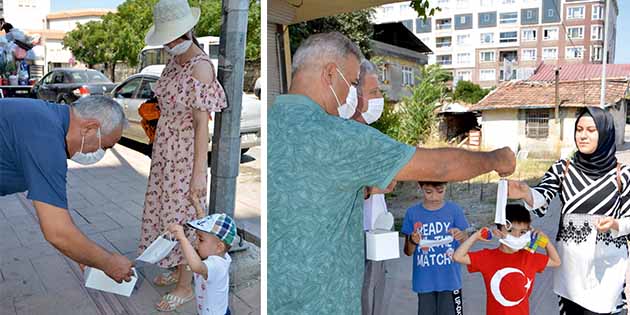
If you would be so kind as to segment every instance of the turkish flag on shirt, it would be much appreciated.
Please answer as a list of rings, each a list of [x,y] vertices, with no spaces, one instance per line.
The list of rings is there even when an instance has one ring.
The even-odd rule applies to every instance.
[[[525,250],[521,250],[512,254],[505,253],[497,249],[485,249],[480,251],[468,253],[472,264],[467,266],[469,272],[481,272],[483,277],[486,289],[487,299],[486,307],[488,315],[529,315],[529,297],[533,289],[536,273],[541,272],[545,269],[548,261],[548,256],[537,253],[531,253]]]

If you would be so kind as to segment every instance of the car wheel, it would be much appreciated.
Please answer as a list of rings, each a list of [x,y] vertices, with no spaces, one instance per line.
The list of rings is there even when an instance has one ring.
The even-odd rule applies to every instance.
[[[249,151],[249,148],[244,148],[246,149],[241,149],[241,156],[245,154],[245,153]]]

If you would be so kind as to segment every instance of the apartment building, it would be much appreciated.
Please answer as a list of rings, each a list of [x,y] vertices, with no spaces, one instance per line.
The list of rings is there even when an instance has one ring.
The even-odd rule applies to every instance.
[[[435,53],[428,59],[430,64],[437,63],[453,72],[454,84],[460,80],[468,80],[479,84],[483,87],[493,87],[503,81],[528,78],[540,63],[551,64],[580,63],[602,63],[604,36],[609,36],[609,48],[608,63],[614,63],[616,31],[616,20],[618,13],[617,0],[610,0],[610,12],[605,12],[605,0],[431,0],[432,7],[440,7],[441,11],[426,20],[418,18],[417,13],[406,2],[384,5],[377,8],[374,23],[401,22]],[[609,34],[605,34],[604,19],[606,13],[610,24]]]

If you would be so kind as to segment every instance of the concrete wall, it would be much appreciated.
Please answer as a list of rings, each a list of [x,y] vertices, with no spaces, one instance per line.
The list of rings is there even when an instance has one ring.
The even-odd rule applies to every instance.
[[[59,19],[48,20],[48,25],[50,30],[56,30],[60,31],[69,32],[75,29],[77,23],[82,24],[92,21],[97,21],[101,20],[101,17],[89,16],[84,17],[78,17]]]

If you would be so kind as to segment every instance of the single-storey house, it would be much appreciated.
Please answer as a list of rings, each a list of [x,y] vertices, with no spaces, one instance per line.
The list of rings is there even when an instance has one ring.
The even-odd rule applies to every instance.
[[[555,66],[542,65],[532,77],[525,81],[514,81],[505,83],[493,91],[469,110],[481,112],[482,138],[482,148],[491,149],[508,146],[516,152],[521,150],[528,151],[530,157],[552,157],[565,156],[575,149],[574,136],[574,128],[579,110],[586,106],[599,106],[601,85],[601,65],[561,65],[558,87],[559,95],[559,118],[557,124],[555,119],[556,99]],[[613,115],[616,129],[616,142],[618,146],[624,144],[624,134],[630,96],[629,89],[630,79],[630,68],[625,65],[607,65],[610,69],[606,72],[611,75],[606,81],[605,108]]]

